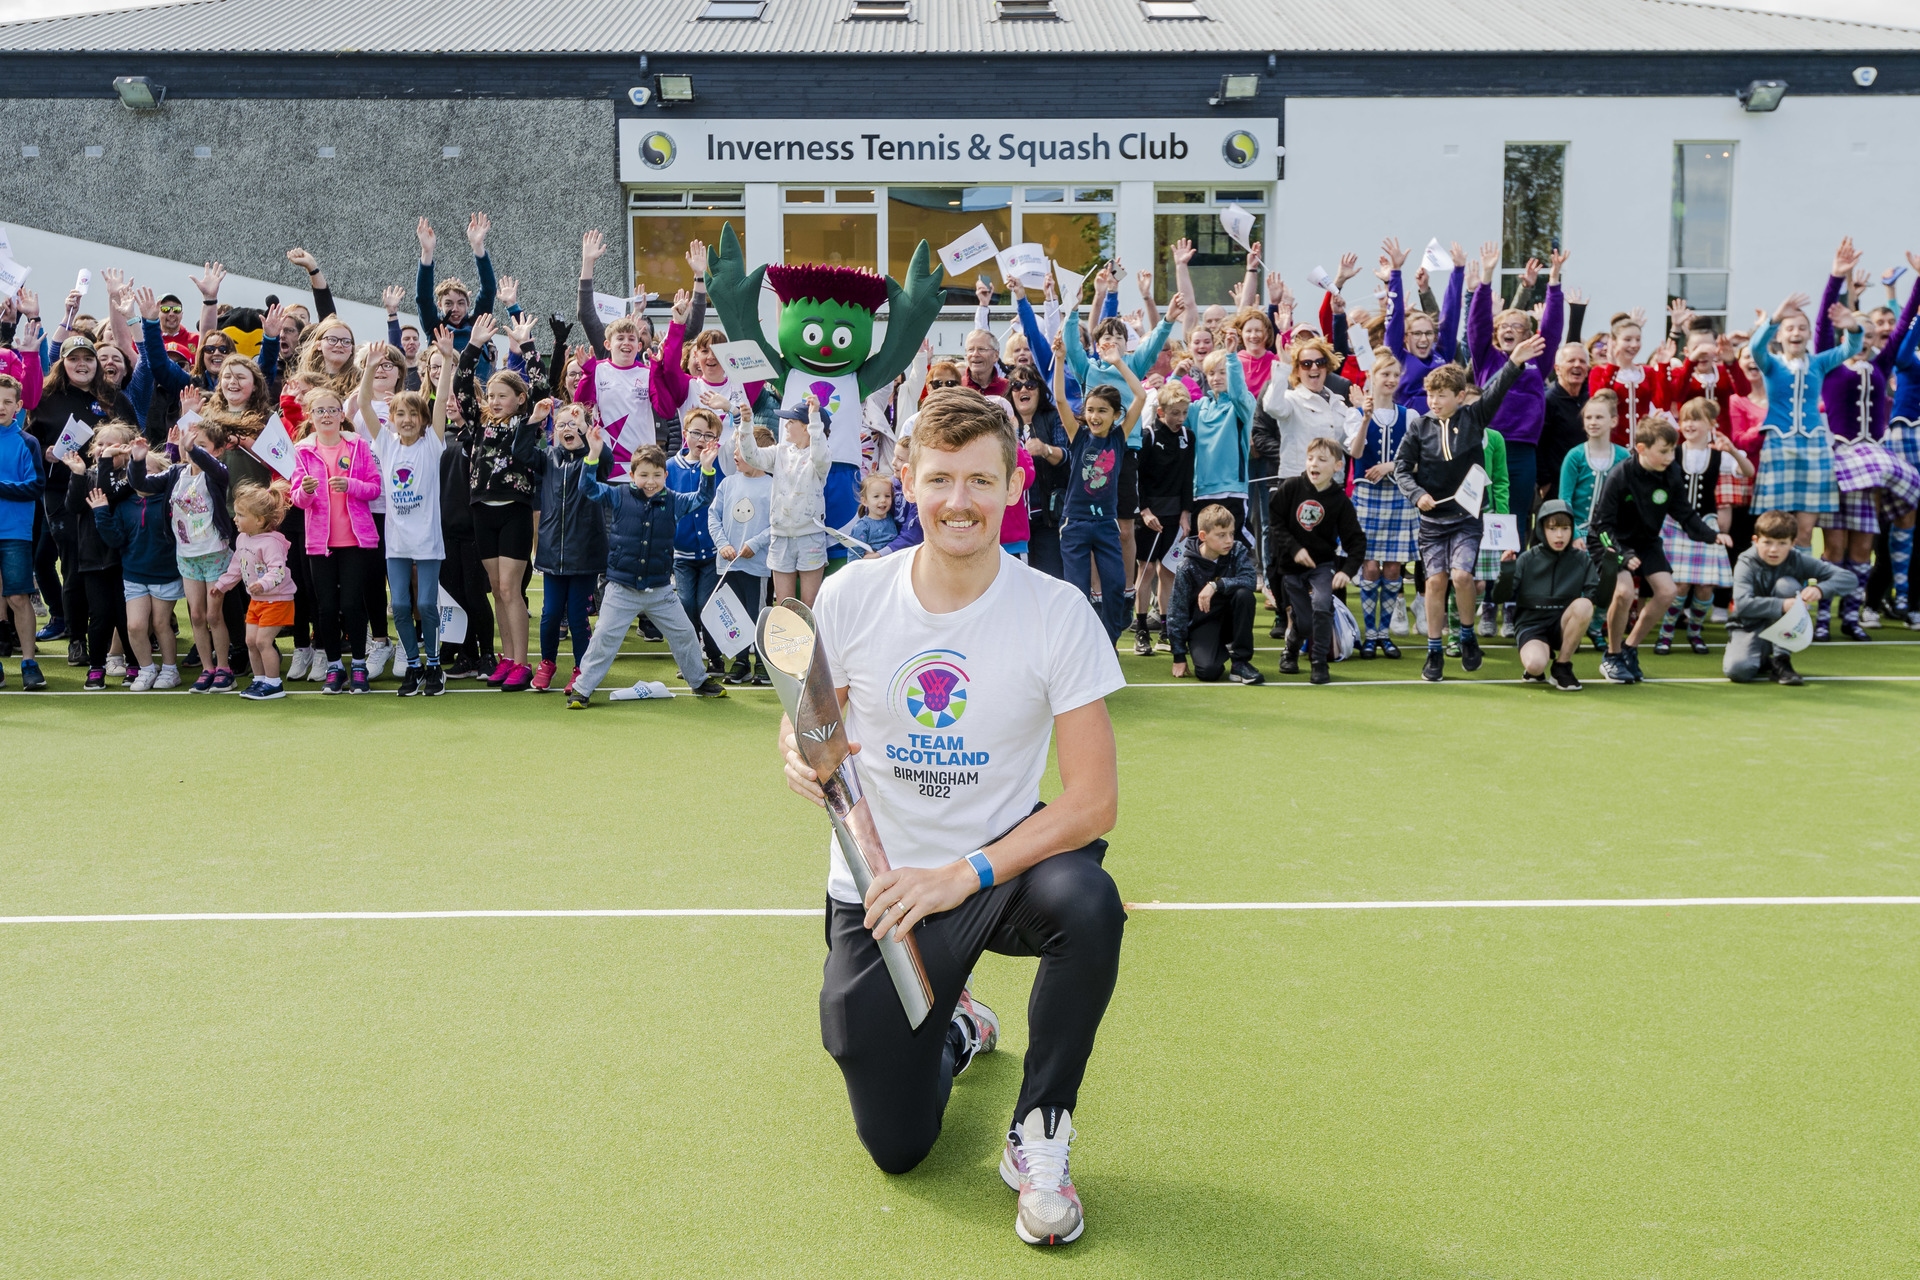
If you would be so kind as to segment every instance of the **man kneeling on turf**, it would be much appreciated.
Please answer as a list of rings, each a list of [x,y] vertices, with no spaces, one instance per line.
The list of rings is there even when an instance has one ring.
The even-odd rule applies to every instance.
[[[1201,682],[1217,682],[1228,676],[1236,683],[1263,684],[1264,676],[1252,665],[1256,575],[1252,551],[1236,535],[1235,517],[1226,507],[1216,503],[1204,507],[1196,517],[1197,534],[1187,541],[1177,572],[1166,620],[1166,635],[1173,657],[1171,673],[1176,679],[1186,676],[1190,658],[1194,674]]]
[[[1734,682],[1746,683],[1765,678],[1790,687],[1805,684],[1793,667],[1787,649],[1777,647],[1757,634],[1776,623],[1799,598],[1811,610],[1822,600],[1848,596],[1858,588],[1857,575],[1792,544],[1797,528],[1793,514],[1777,510],[1765,512],[1755,521],[1753,543],[1736,561],[1723,672]]]
[[[1516,559],[1504,563],[1491,597],[1495,603],[1515,602],[1518,607],[1516,641],[1525,680],[1565,692],[1583,689],[1570,664],[1594,612],[1592,596],[1599,586],[1599,570],[1589,555],[1573,548],[1574,518],[1567,503],[1556,499],[1543,504],[1539,512],[1539,542]]]
[[[857,1133],[877,1165],[891,1174],[910,1170],[928,1154],[939,1134],[953,1078],[997,1043],[998,1021],[967,989],[971,971],[982,951],[1040,957],[1030,1000],[1024,1077],[1000,1164],[1000,1176],[1019,1193],[1015,1232],[1029,1244],[1065,1243],[1081,1235],[1084,1217],[1067,1165],[1078,1091],[1116,975],[1125,912],[1102,862],[1117,809],[1117,755],[1104,697],[1124,684],[1110,635],[1081,592],[1000,550],[1001,519],[1023,490],[1015,442],[1003,412],[970,388],[928,394],[911,437],[904,487],[919,514],[925,541],[907,552],[855,562],[824,581],[813,612],[846,721],[850,753],[890,864],[860,900],[838,844],[830,836],[826,960],[820,1004],[823,1043],[843,1071]],[[934,995],[932,1012],[916,1032],[910,1027],[876,944],[887,932],[914,936]],[[789,786],[818,805],[824,795],[784,720],[780,729]],[[1038,796],[1051,738],[1056,741],[1062,792],[1044,808]]]

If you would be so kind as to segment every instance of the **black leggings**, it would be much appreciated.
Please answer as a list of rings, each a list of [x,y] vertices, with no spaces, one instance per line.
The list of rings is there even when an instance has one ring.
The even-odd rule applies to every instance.
[[[82,600],[88,667],[95,669],[104,669],[111,640],[117,630],[121,640],[122,648],[130,665],[143,665],[146,655],[135,658],[127,633],[122,573],[118,565],[104,570],[82,571],[69,577],[78,579],[77,590]]]
[[[877,1166],[888,1173],[906,1172],[922,1161],[937,1139],[952,1083],[953,1049],[946,1031],[960,992],[982,951],[1041,958],[1028,1005],[1029,1044],[1015,1119],[1042,1105],[1073,1109],[1097,1031],[1115,983],[1125,915],[1116,887],[1101,865],[1107,842],[1098,839],[1085,848],[1057,854],[1003,883],[978,892],[956,909],[927,919],[914,932],[934,995],[934,1008],[917,1032],[910,1027],[859,905],[829,900],[826,919],[829,952],[819,1001],[823,1043],[843,1071],[858,1135]]]
[[[368,574],[385,572],[376,550],[356,547],[330,547],[330,554],[309,556],[309,565],[315,592],[315,640],[318,647],[324,648],[329,662],[341,660],[343,647],[357,660],[365,659],[367,631],[365,581]],[[343,625],[346,633],[344,646],[340,634]]]
[[[368,574],[363,585],[366,622],[376,640],[385,641],[389,640],[388,621],[388,584],[385,572],[384,513],[374,512],[372,516],[380,539],[374,550],[381,566],[381,572]]]

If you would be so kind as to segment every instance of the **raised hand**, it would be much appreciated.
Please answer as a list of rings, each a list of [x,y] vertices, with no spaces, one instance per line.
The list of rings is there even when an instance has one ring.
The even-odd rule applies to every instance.
[[[1916,272],[1920,272],[1920,256],[1913,251],[1906,251],[1905,258],[1908,263]],[[24,289],[21,296],[25,296]]]
[[[482,313],[473,322],[469,341],[470,345],[485,346],[498,331],[498,324],[490,313]]]
[[[533,408],[529,421],[534,422],[542,421],[550,417],[555,406],[554,398],[547,397],[540,400]]]
[[[690,317],[693,296],[690,291],[682,289],[675,292],[671,309],[670,316],[673,323],[684,325]]]
[[[518,295],[519,283],[516,277],[504,276],[497,281],[496,296],[499,305],[510,309],[518,304]]]
[[[1269,300],[1278,303],[1286,292],[1286,287],[1282,273],[1275,271],[1271,271],[1266,274],[1265,283]]]
[[[1564,248],[1554,248],[1550,255],[1550,266],[1549,283],[1557,283],[1560,279],[1565,263],[1570,255]]]
[[[416,233],[420,251],[420,259],[423,265],[432,265],[437,243],[437,236],[426,216],[422,216],[417,220]]]
[[[1415,273],[1416,289],[1422,293],[1429,292],[1430,276],[1423,264]]]
[[[442,354],[445,359],[450,362],[455,358],[455,336],[451,328],[443,326],[436,330],[433,336],[433,344]]]
[[[1463,268],[1467,265],[1468,255],[1459,242],[1450,242],[1450,257],[1455,268]]]
[[[604,255],[607,249],[605,238],[597,228],[585,232],[582,238],[582,260],[581,279],[591,279],[598,260]]]
[[[286,313],[284,306],[276,302],[266,310],[262,317],[263,331],[266,337],[276,338],[280,336]]]
[[[1151,270],[1136,271],[1136,284],[1142,299],[1152,299],[1153,274]]]
[[[108,267],[101,271],[101,278],[111,296],[120,294],[124,292],[129,282],[127,274],[121,269]]]
[[[507,331],[515,348],[523,348],[531,343],[536,318],[532,313],[524,312],[510,321]]]
[[[295,247],[287,251],[286,258],[294,265],[302,269],[310,275],[320,272],[316,257],[303,247]]]
[[[690,242],[686,255],[686,259],[697,281],[704,277],[708,268],[708,252],[706,244],[698,238]]]
[[[1546,350],[1545,337],[1537,332],[1516,346],[1510,357],[1512,363],[1520,365],[1537,358]]]
[[[133,298],[143,321],[157,321],[159,317],[159,309],[157,300],[151,288],[143,286],[133,291]]]
[[[1483,280],[1491,281],[1496,279],[1501,257],[1501,248],[1497,242],[1487,241],[1480,248],[1479,257]]]
[[[721,414],[730,416],[733,408],[725,396],[719,392],[711,390],[705,390],[700,397],[700,405]]]
[[[1188,315],[1187,299],[1184,293],[1177,292],[1172,296],[1165,314],[1165,319],[1171,322],[1182,322]]]
[[[1051,302],[1057,300],[1057,280],[1050,270],[1043,280],[1042,291],[1044,300]]]
[[[1852,331],[1861,328],[1859,315],[1843,302],[1836,301],[1828,308],[1828,318],[1837,330]]]
[[[1172,257],[1176,265],[1182,266],[1189,265],[1196,254],[1194,243],[1189,239],[1180,239],[1172,246]]]
[[[1334,288],[1336,292],[1350,279],[1359,273],[1359,258],[1357,253],[1348,252],[1341,255],[1339,267],[1334,279]]]
[[[209,302],[217,301],[220,287],[227,273],[219,262],[207,262],[204,266],[202,275],[198,277],[190,275],[189,279],[196,286],[204,301]]]
[[[1394,273],[1402,269],[1408,256],[1408,251],[1400,245],[1396,238],[1390,237],[1382,243],[1382,255],[1383,261]]]
[[[994,291],[992,284],[988,278],[983,275],[976,282],[974,291],[979,306],[990,306]]]
[[[28,318],[37,319],[40,313],[40,306],[37,294],[34,290],[23,288],[18,291],[16,298],[20,314]]]
[[[1570,305],[1585,305],[1588,299],[1583,290],[1577,289],[1568,289],[1566,296],[1566,302]]]
[[[1831,274],[1838,277],[1848,277],[1863,255],[1855,247],[1851,235],[1843,238],[1834,255]]]
[[[1522,280],[1527,289],[1532,289],[1536,282],[1541,268],[1543,264],[1536,258],[1529,257],[1522,272]]]
[[[1258,276],[1262,260],[1262,241],[1253,241],[1248,249],[1246,270],[1247,274]]]
[[[179,393],[178,402],[183,414],[188,413],[198,414],[204,406],[204,396],[198,385],[190,384]]]
[[[1115,285],[1115,276],[1110,263],[1103,263],[1095,274],[1094,280],[1096,293],[1110,293]]]
[[[1796,292],[1783,301],[1772,317],[1773,323],[1782,323],[1788,314],[1795,312],[1804,312],[1811,302],[1810,296],[1802,292]],[[1761,324],[1766,321],[1763,313],[1760,318]]]
[[[382,289],[382,304],[388,316],[392,317],[397,315],[400,306],[405,298],[405,291],[403,287],[396,285],[388,285]]]
[[[1634,307],[1629,314],[1630,322],[1636,326],[1645,329],[1647,314],[1643,307]]]
[[[26,315],[20,320],[16,329],[14,341],[15,349],[22,351],[32,351],[38,346],[42,333],[40,321],[36,315]]]
[[[88,492],[86,500],[90,508],[99,509],[108,506],[108,499],[101,489],[95,487]]]
[[[486,256],[486,239],[491,227],[489,216],[482,212],[475,212],[470,217],[466,227],[466,237],[474,256],[478,258]]]

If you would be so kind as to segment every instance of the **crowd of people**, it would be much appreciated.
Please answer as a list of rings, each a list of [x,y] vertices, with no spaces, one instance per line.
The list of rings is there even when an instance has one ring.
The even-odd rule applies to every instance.
[[[922,351],[891,389],[841,411],[730,375],[714,351],[729,335],[707,324],[708,248],[696,240],[666,314],[601,317],[592,286],[605,239],[583,236],[578,315],[541,321],[518,305],[518,281],[494,273],[484,214],[465,227],[477,283],[436,275],[438,235],[421,219],[414,324],[401,322],[402,287],[386,289],[387,332],[358,335],[337,315],[322,266],[303,248],[285,256],[308,275],[314,304],[223,305],[219,263],[192,277],[195,309],[109,269],[103,319],[74,291],[54,320],[24,288],[0,310],[0,657],[19,653],[19,688],[44,689],[43,655],[62,641],[85,686],[281,697],[291,681],[362,695],[388,672],[400,696],[433,696],[466,679],[588,706],[633,627],[669,645],[687,689],[704,698],[768,679],[749,652],[728,657],[702,618],[723,587],[751,619],[769,597],[807,600],[845,559],[900,554],[922,539],[906,463],[915,420],[929,397],[983,395],[1004,412],[1025,481],[1001,533],[1004,549],[1083,590],[1113,639],[1148,657],[1166,647],[1173,677],[1261,684],[1253,637],[1263,598],[1284,646],[1277,672],[1324,684],[1334,659],[1401,659],[1397,638],[1424,638],[1424,678],[1482,665],[1482,636],[1513,636],[1528,680],[1571,691],[1583,641],[1610,683],[1639,682],[1642,644],[1707,653],[1704,625],[1725,622],[1727,676],[1800,683],[1787,652],[1761,635],[1804,600],[1818,639],[1868,640],[1885,618],[1920,626],[1909,583],[1920,486],[1920,284],[1898,303],[1899,268],[1881,277],[1882,305],[1851,241],[1840,244],[1817,306],[1798,293],[1735,332],[1671,299],[1657,343],[1642,311],[1620,311],[1585,338],[1587,301],[1562,283],[1566,252],[1526,264],[1506,297],[1498,246],[1453,251],[1444,282],[1384,243],[1371,307],[1347,304],[1360,257],[1347,253],[1310,311],[1252,245],[1231,298],[1195,296],[1189,241],[1173,245],[1171,289],[1138,272],[1141,309],[1119,315],[1120,262],[1094,274],[1090,307],[1009,280],[1013,314],[995,329],[988,280],[959,358]],[[836,527],[824,519],[833,432],[860,432],[859,512]],[[665,685],[645,680],[614,697],[664,696]],[[535,573],[542,587],[538,630],[527,600]]]

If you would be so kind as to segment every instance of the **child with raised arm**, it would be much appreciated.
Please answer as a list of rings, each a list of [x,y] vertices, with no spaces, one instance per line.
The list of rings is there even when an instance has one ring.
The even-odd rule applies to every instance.
[[[785,423],[785,440],[772,448],[763,448],[749,432],[739,431],[735,436],[742,459],[772,476],[769,517],[771,533],[766,559],[773,577],[776,599],[796,596],[810,608],[824,573],[827,554],[825,524],[825,483],[832,465],[829,437],[832,419],[812,392],[807,392],[804,406],[779,411],[776,417]],[[858,429],[857,422],[845,429]]]
[[[1412,422],[1395,458],[1394,482],[1421,513],[1418,541],[1421,562],[1427,575],[1424,586],[1429,648],[1421,675],[1427,681],[1444,679],[1444,635],[1447,591],[1450,581],[1459,603],[1461,660],[1464,670],[1476,671],[1484,661],[1473,626],[1477,566],[1483,527],[1477,508],[1462,507],[1455,495],[1474,467],[1484,468],[1486,427],[1524,365],[1544,351],[1544,340],[1537,333],[1517,344],[1503,367],[1486,384],[1478,400],[1467,405],[1463,397],[1471,382],[1466,371],[1456,365],[1444,365],[1427,375],[1425,388],[1430,410]]]
[[[209,609],[209,588],[227,569],[236,532],[229,511],[227,466],[214,455],[229,443],[222,427],[197,417],[188,427],[174,426],[168,442],[188,459],[157,473],[144,469],[131,470],[128,477],[134,490],[167,498],[175,544],[176,564],[183,586],[194,642],[203,660],[202,672],[188,691],[201,694],[237,692],[234,674],[227,664],[231,634],[223,612]],[[192,391],[189,397],[198,404],[198,392]]]
[[[287,509],[281,489],[246,485],[232,498],[236,531],[235,548],[226,570],[214,584],[210,593],[217,607],[226,594],[243,582],[248,598],[245,636],[253,678],[241,697],[256,701],[284,698],[276,639],[281,629],[292,623],[296,588],[288,563],[290,543],[277,529]]]
[[[597,623],[580,672],[567,692],[568,709],[584,709],[606,674],[636,617],[649,617],[669,642],[683,679],[697,697],[725,697],[725,687],[707,674],[699,641],[672,585],[674,527],[681,516],[710,504],[717,486],[716,445],[705,446],[699,456],[703,484],[696,493],[674,493],[666,489],[666,457],[657,445],[644,446],[631,457],[630,485],[600,483],[594,476],[607,439],[598,426],[589,428],[588,466],[581,469],[579,485],[588,499],[611,512],[606,586]]]
[[[34,568],[34,526],[39,501],[46,490],[47,458],[36,440],[24,430],[22,383],[8,374],[0,374],[0,614],[13,621],[22,653],[20,672],[24,691],[44,690],[46,684],[36,658],[34,613],[31,602]],[[58,600],[49,599],[50,608],[59,609]]]
[[[373,402],[380,361],[370,354],[356,395],[362,427],[370,433],[386,504],[384,573],[406,664],[397,696],[439,696],[445,689],[439,642],[439,577],[446,556],[441,514],[441,460],[444,454],[448,407],[453,399],[453,361],[443,361],[439,392],[431,409],[425,396],[416,391],[394,391],[387,403],[388,421],[384,427]]]
[[[535,459],[540,472],[539,536],[535,547],[534,566],[543,579],[543,604],[540,625],[540,662],[530,685],[534,692],[547,692],[557,672],[561,628],[564,622],[573,651],[571,685],[584,665],[590,637],[589,603],[607,561],[607,524],[580,486],[582,472],[592,469],[603,484],[611,479],[612,457],[604,451],[596,464],[588,462],[588,425],[594,420],[591,405],[565,405],[554,411],[553,444]]]
[[[1142,385],[1128,361],[1121,360],[1111,365],[1131,388],[1133,398],[1125,403],[1118,389],[1105,382],[1088,387],[1078,415],[1065,398],[1066,341],[1058,334],[1053,340],[1055,397],[1067,443],[1069,481],[1062,510],[1061,551],[1065,579],[1094,602],[1112,642],[1126,627],[1125,568],[1116,521],[1119,473],[1126,438],[1136,425],[1144,403]],[[1097,601],[1093,595],[1091,572],[1097,566],[1103,591]]]
[[[1635,429],[1634,457],[1609,471],[1596,496],[1589,528],[1589,551],[1599,561],[1603,581],[1611,569],[1614,579],[1612,602],[1607,611],[1608,651],[1601,664],[1602,676],[1611,683],[1639,683],[1643,678],[1638,660],[1638,646],[1645,632],[1666,612],[1678,593],[1660,533],[1669,518],[1695,541],[1731,546],[1731,537],[1720,533],[1689,500],[1684,474],[1676,460],[1677,430],[1663,415],[1644,419]],[[1653,597],[1627,632],[1627,618],[1637,595],[1635,573],[1644,579]]]

